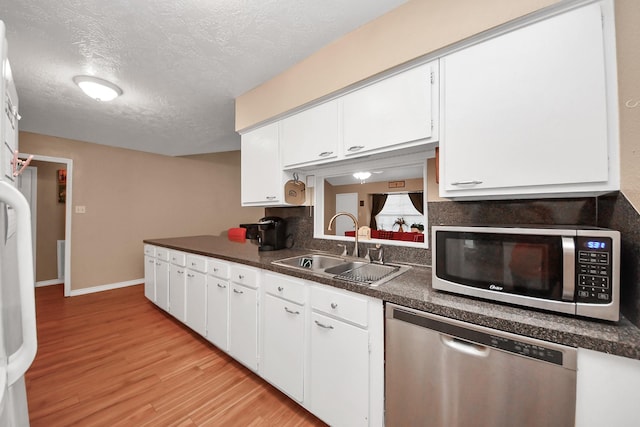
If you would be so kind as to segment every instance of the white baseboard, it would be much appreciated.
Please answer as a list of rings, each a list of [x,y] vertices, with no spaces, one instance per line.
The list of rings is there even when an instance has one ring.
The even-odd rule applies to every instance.
[[[71,290],[70,296],[76,296],[105,291],[126,287],[145,283],[144,282],[144,278],[140,279],[102,285],[86,288]]]
[[[64,282],[64,280],[56,279],[50,279],[52,280],[39,281],[35,283],[35,287],[41,287],[54,285],[63,284]]]

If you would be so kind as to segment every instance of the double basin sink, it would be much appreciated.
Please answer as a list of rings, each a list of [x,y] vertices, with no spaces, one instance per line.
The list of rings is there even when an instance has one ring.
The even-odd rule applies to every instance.
[[[386,282],[398,276],[408,270],[409,266],[390,264],[379,264],[356,258],[334,256],[314,253],[282,259],[272,262],[273,264],[297,270],[302,270],[332,278],[374,287]]]

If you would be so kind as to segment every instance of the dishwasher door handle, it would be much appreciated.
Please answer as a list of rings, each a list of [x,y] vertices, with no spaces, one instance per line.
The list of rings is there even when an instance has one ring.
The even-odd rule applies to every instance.
[[[480,357],[488,357],[490,350],[487,346],[480,345],[467,341],[441,334],[440,337],[443,344],[450,348],[454,350],[471,356]]]

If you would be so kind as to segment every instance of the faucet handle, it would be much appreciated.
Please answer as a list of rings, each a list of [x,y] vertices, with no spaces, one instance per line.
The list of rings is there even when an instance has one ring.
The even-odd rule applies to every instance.
[[[338,247],[342,247],[343,249],[341,256],[347,256],[348,254],[346,244],[337,244]]]

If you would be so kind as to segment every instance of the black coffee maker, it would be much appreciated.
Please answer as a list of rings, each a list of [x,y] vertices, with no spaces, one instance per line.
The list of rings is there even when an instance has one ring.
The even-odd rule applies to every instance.
[[[286,221],[280,217],[272,216],[268,216],[260,219],[257,223],[249,224],[240,224],[240,227],[243,227],[247,229],[247,238],[254,240],[257,239],[259,247],[259,251],[269,251],[283,249],[286,247],[286,242],[287,238],[286,231]]]

